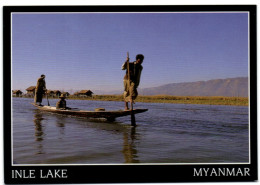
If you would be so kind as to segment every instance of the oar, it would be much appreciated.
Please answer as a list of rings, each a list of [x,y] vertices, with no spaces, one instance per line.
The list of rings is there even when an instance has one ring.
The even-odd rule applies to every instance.
[[[131,126],[136,126],[135,116],[133,110],[133,99],[131,103],[130,101],[131,111]],[[128,86],[130,89],[130,75],[129,60],[129,52],[127,52],[127,63],[128,77]]]
[[[78,110],[80,108],[76,108],[66,107],[67,109],[72,110]]]
[[[48,101],[48,106],[50,106],[48,98],[48,93],[46,91],[47,103]]]

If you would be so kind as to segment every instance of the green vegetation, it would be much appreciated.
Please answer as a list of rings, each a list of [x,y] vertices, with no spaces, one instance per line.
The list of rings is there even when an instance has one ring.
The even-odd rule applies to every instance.
[[[197,96],[180,96],[160,95],[155,95],[153,96],[138,96],[138,97],[135,101],[135,102],[156,103],[164,103],[185,104],[199,104],[218,105],[222,105],[243,106],[248,106],[248,98],[246,97],[217,97]],[[123,95],[95,95],[91,97],[79,97],[71,95],[66,99],[84,100],[103,101],[123,101]],[[53,99],[53,98],[49,97],[49,99]],[[57,97],[54,99],[58,99]]]
[[[248,98],[246,97],[214,97],[186,96],[180,96],[160,95],[157,95],[153,96],[139,96],[136,100],[136,102],[157,103],[164,103],[185,104],[199,104],[218,105],[223,105],[244,106],[248,106]],[[121,95],[95,95],[92,97],[79,97],[69,96],[68,99],[76,99],[86,100],[107,101],[123,101],[123,96]]]

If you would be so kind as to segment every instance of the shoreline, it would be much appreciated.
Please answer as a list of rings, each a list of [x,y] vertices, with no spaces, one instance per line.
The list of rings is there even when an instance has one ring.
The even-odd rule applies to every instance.
[[[237,106],[248,106],[248,102],[249,102],[247,97],[223,97],[219,96],[213,97],[215,96],[181,96],[161,95],[143,96],[139,95],[135,101],[135,102],[152,103],[162,103],[183,104],[193,104],[212,105],[216,105]],[[78,97],[70,95],[65,99],[70,100],[81,100],[102,101],[122,101],[123,103],[123,95],[94,95],[91,97]],[[48,99],[58,99],[58,97],[48,97]],[[20,98],[32,98],[34,97],[29,97],[23,96]],[[44,99],[47,97],[43,97]]]

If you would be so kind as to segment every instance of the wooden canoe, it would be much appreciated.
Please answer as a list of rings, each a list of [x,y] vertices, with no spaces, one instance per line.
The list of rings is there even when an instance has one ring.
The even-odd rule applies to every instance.
[[[105,118],[109,121],[113,121],[116,119],[114,118],[121,117],[131,115],[131,111],[127,110],[128,111],[123,110],[109,111],[91,111],[75,109],[68,110],[64,110],[56,109],[56,107],[50,106],[40,106],[33,103],[30,103],[33,105],[39,109],[39,110],[49,112],[67,115],[82,117],[93,118]],[[149,109],[134,109],[133,112],[135,114],[146,112]]]

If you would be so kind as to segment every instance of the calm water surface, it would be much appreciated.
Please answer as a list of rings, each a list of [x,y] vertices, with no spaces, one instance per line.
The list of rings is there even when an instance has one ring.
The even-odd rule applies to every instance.
[[[98,120],[66,116],[40,111],[30,104],[34,100],[25,98],[13,98],[13,110],[12,114],[13,134],[13,159],[15,164],[112,164],[135,163],[222,163],[245,162],[249,162],[249,143],[248,132],[249,126],[248,107],[200,105],[136,103],[135,108],[149,108],[147,112],[136,115],[136,121],[138,126],[135,128],[130,126],[131,123],[130,116],[119,118],[114,122],[108,122],[104,120]],[[124,102],[119,102],[107,101],[67,100],[67,106],[71,107],[75,107],[86,110],[91,110],[102,107],[108,110],[118,110],[124,108]],[[53,107],[58,100],[50,99],[50,103]]]

